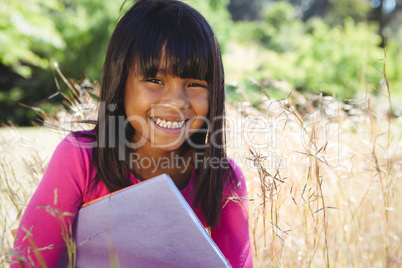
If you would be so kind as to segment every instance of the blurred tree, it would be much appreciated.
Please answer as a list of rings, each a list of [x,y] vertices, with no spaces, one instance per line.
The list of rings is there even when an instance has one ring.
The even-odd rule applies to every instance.
[[[379,33],[383,38],[383,42],[380,44],[383,48],[385,44],[384,38],[393,38],[394,36],[389,30],[387,35],[387,28],[390,23],[393,29],[393,33],[397,33],[398,26],[402,23],[401,21],[398,22],[401,14],[402,8],[402,2],[395,0],[371,0],[371,4],[373,8],[369,16],[369,20],[378,22],[379,26]]]
[[[79,79],[88,77],[92,80],[99,80],[101,70],[110,36],[116,24],[122,2],[122,0],[118,1],[94,0],[62,0],[65,7],[62,13],[53,13],[51,16],[55,23],[58,31],[63,37],[66,44],[65,48],[50,56],[58,60],[64,74],[68,77]]]
[[[380,46],[381,38],[376,32],[377,27],[364,22],[356,23],[352,17],[345,17],[343,23],[335,26],[328,25],[325,19],[316,16],[311,18],[305,23],[297,17],[294,6],[284,1],[279,1],[270,4],[262,11],[263,17],[257,28],[259,40],[266,50],[264,51],[265,57],[259,69],[249,75],[260,81],[279,80],[286,80],[296,89],[300,91],[319,92],[324,92],[328,94],[333,94],[341,98],[354,98],[360,90],[365,90],[369,79],[372,86],[377,87],[382,76],[375,68],[381,68],[382,62],[378,61],[383,55]]]
[[[188,0],[184,1],[199,11],[207,20],[211,25],[216,35],[218,40],[221,47],[222,52],[225,52],[226,44],[230,41],[231,37],[233,23],[231,20],[231,15],[227,8],[230,0],[205,0],[201,1],[197,0]]]
[[[393,37],[397,38],[401,38],[401,36],[399,32],[400,27],[402,27],[402,1],[397,1],[399,2],[396,2],[395,6],[392,11],[386,11],[390,13],[385,13],[384,16],[389,18],[386,18],[387,21],[385,25],[383,25],[382,32],[382,34],[388,38],[392,38]],[[374,9],[372,13],[376,12],[377,14],[376,15],[372,14],[373,21],[374,20],[379,20],[375,18],[379,15],[377,9]]]
[[[30,105],[38,105],[41,100],[51,95],[57,90],[49,63],[51,59],[57,61],[62,71],[66,77],[80,80],[86,77],[93,81],[99,79],[109,38],[117,22],[118,18],[134,1],[85,0],[1,0],[0,5],[0,122],[10,120],[20,124],[27,124],[36,117],[31,110],[21,107],[19,103]],[[230,0],[208,0],[202,1],[184,0],[205,15],[215,31],[223,50],[230,37],[232,23],[227,8]]]
[[[24,1],[20,0],[5,0],[0,3],[0,122],[10,120],[18,124],[28,124],[37,117],[34,112],[18,104],[38,105],[41,100],[56,92],[56,87],[49,63],[52,58],[58,61],[64,74],[68,77],[76,79],[88,77],[92,80],[98,80],[109,37],[117,19],[122,0],[117,1],[97,0],[49,0],[45,1],[39,0]]]
[[[0,62],[6,66],[11,66],[16,73],[26,78],[31,77],[31,67],[35,66],[44,69],[49,68],[49,58],[56,58],[67,77],[80,78],[87,75],[92,79],[98,79],[109,37],[116,23],[123,0],[114,1],[102,0],[49,0],[45,1],[39,0],[24,1],[20,0],[6,0],[0,4]],[[188,0],[187,2],[195,7],[207,17],[220,39],[220,43],[225,43],[230,35],[230,13],[226,10],[230,0],[216,0],[200,1]],[[125,4],[131,5],[132,1],[126,1]]]
[[[368,89],[373,93],[384,86],[382,73],[377,70],[382,70],[384,61],[384,50],[381,46],[385,35],[387,50],[387,78],[390,83],[392,95],[402,100],[402,92],[398,89],[402,87],[401,65],[402,58],[402,1],[390,0],[289,0],[285,1],[271,0],[260,12],[260,20],[252,22],[241,21],[235,22],[236,32],[236,37],[239,42],[248,44],[256,41],[265,48],[258,50],[261,57],[261,63],[257,69],[247,73],[247,77],[252,77],[261,83],[257,86],[247,78],[242,81],[243,85],[248,88],[254,87],[258,92],[260,85],[269,85],[272,80],[285,80],[297,90],[307,92],[323,92],[327,94],[334,94],[340,98],[356,98]],[[270,92],[275,92],[275,88],[269,88]]]
[[[300,40],[303,36],[304,32],[303,23],[299,18],[298,20],[294,7],[289,3],[285,1],[274,2],[266,6],[261,12],[262,20],[257,23],[257,27],[255,31],[257,32],[256,36],[266,48],[279,52],[283,52],[295,50],[301,43]]]
[[[367,20],[368,15],[372,8],[371,7],[370,1],[366,0],[330,0],[331,7],[328,11],[326,15],[325,19],[328,24],[333,26],[336,25],[343,24],[345,18],[350,17],[356,22],[360,22],[366,20]]]
[[[6,122],[10,120],[19,124],[29,124],[31,119],[35,118],[35,113],[31,110],[21,107],[18,103],[23,102],[33,104],[32,100],[39,100],[45,97],[45,92],[50,93],[48,89],[40,92],[36,92],[35,88],[46,89],[41,81],[42,74],[34,75],[35,71],[47,68],[49,67],[49,55],[58,50],[63,50],[66,46],[62,36],[57,30],[55,23],[48,15],[54,12],[63,12],[64,6],[55,0],[44,1],[38,0],[25,1],[19,0],[5,0],[0,3],[0,122]],[[52,79],[51,76],[46,79]]]
[[[317,16],[323,18],[332,26],[342,24],[346,17],[352,17],[356,21],[361,21],[367,18],[367,14],[371,9],[370,0],[289,0],[289,2],[293,4],[298,12],[299,16],[305,21],[312,17]]]
[[[305,21],[312,17],[317,16],[323,18],[331,26],[342,24],[347,17],[352,17],[356,23],[368,20],[379,24],[378,33],[384,38],[393,38],[397,32],[398,27],[402,22],[399,21],[400,16],[400,12],[402,9],[402,1],[398,0],[286,0],[295,7],[296,14]],[[392,28],[393,34],[387,33],[387,28],[389,24],[392,24]],[[380,47],[384,47],[384,42],[382,42]],[[284,1],[282,0],[271,0],[274,1]]]
[[[301,18],[305,21],[314,16],[324,17],[327,15],[328,11],[331,7],[331,5],[330,0],[290,0],[294,5],[298,7],[301,12]]]
[[[402,0],[230,0],[228,8],[232,15],[232,20],[236,21],[243,20],[261,20],[262,16],[261,12],[265,6],[272,4],[274,2],[287,2],[293,5],[296,17],[302,19],[304,22],[315,16],[321,17],[331,26],[335,26],[343,23],[345,18],[352,17],[355,22],[370,21],[375,22],[379,24],[379,33],[382,37],[391,38],[395,35],[400,24],[402,24],[400,17],[402,6]],[[392,26],[388,27],[389,23]],[[385,45],[382,42],[381,46]]]
[[[48,15],[54,12],[62,12],[65,7],[56,0],[49,0],[44,2],[40,0],[22,1],[24,0],[3,0],[0,4],[0,63],[11,68],[17,74],[23,77],[27,78],[31,77],[31,67],[34,66],[42,68],[47,68],[49,64],[47,56],[56,50],[63,50],[66,46],[61,34],[57,31],[55,23]]]
[[[248,20],[258,20],[260,17],[260,11],[266,4],[267,1],[261,0],[230,0],[230,2],[228,6],[228,9],[231,14],[232,18],[233,21]]]

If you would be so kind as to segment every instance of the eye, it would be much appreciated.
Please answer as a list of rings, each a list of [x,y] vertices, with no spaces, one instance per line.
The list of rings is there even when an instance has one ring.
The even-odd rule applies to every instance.
[[[153,78],[149,79],[147,79],[146,82],[149,82],[157,84],[163,84],[163,82],[161,80]]]
[[[207,86],[200,83],[191,83],[187,86],[190,87],[198,87],[207,88]]]

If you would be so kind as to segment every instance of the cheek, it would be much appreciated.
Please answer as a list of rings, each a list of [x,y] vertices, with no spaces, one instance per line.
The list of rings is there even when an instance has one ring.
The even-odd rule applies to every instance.
[[[131,89],[131,91],[126,91],[125,99],[124,100],[124,104],[127,117],[128,116],[132,114],[143,115],[144,115],[148,112],[150,108],[155,102],[155,97],[151,94],[148,93],[150,92],[144,92],[141,87],[137,89]]]
[[[207,102],[206,100],[200,108],[200,115],[206,117],[207,117],[209,110],[209,102],[207,99]]]
[[[138,103],[136,101],[134,97],[133,99],[131,95],[126,95],[124,102],[124,106],[125,112],[127,117],[129,117],[136,114],[137,112],[135,108],[136,107],[138,107]]]
[[[147,130],[146,124],[147,126],[147,124],[145,116],[146,112],[146,108],[145,104],[141,99],[141,98],[136,97],[135,92],[132,88],[131,91],[126,91],[126,93],[124,101],[124,107],[125,113],[127,117],[128,122],[125,123],[131,124],[132,127],[137,131],[143,132]]]
[[[196,112],[198,116],[202,116],[205,117],[208,115],[209,107],[209,94],[205,93],[195,98],[195,103],[194,107],[196,107]]]
[[[209,119],[207,118],[209,110],[209,94],[205,94],[203,95],[198,95],[195,99],[194,97],[194,102],[192,102],[192,106],[197,117],[197,120],[194,121],[192,127],[194,129],[200,129]]]

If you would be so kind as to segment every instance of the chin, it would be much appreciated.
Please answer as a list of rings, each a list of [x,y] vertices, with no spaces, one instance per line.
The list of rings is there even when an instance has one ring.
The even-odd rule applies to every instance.
[[[174,151],[180,149],[184,142],[172,142],[170,143],[160,143],[156,144],[154,143],[151,145],[155,148],[160,149],[160,150],[169,152],[170,151]]]

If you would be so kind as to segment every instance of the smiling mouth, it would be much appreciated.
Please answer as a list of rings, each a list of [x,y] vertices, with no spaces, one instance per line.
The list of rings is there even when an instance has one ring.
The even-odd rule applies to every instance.
[[[151,117],[151,120],[157,125],[164,128],[175,129],[179,129],[183,127],[185,125],[186,121],[187,120],[179,121],[173,121],[163,120],[159,118]]]

